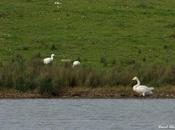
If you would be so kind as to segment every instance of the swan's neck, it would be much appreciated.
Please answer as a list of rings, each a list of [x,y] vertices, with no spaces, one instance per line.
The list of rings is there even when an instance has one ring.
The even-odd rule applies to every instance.
[[[52,61],[53,60],[53,56],[51,56]]]
[[[136,78],[137,84],[133,86],[133,90],[136,91],[137,87],[140,86],[140,82],[138,78],[137,80]]]
[[[136,86],[139,86],[140,84],[140,83],[139,79],[136,79],[137,83]]]

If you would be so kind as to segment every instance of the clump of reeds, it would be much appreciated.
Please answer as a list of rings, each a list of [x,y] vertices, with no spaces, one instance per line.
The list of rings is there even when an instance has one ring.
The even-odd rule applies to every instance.
[[[57,96],[67,89],[71,87],[87,87],[91,88],[111,86],[132,86],[132,77],[137,76],[145,83],[153,86],[174,85],[175,83],[175,66],[151,65],[147,65],[138,63],[134,63],[127,65],[129,66],[123,67],[116,63],[112,66],[103,70],[99,70],[95,68],[89,67],[85,67],[81,66],[74,68],[68,66],[52,64],[53,65],[43,65],[40,55],[34,56],[31,60],[27,61],[23,59],[20,55],[16,55],[9,63],[4,64],[0,64],[0,86],[6,88],[13,88],[17,90],[24,91],[37,91],[42,94],[48,95]]]

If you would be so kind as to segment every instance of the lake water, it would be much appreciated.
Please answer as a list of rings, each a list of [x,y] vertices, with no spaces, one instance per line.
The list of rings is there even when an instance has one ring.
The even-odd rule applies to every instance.
[[[175,129],[175,100],[171,99],[18,99],[14,100],[8,99],[0,99],[0,130],[153,130],[165,128],[166,129]]]

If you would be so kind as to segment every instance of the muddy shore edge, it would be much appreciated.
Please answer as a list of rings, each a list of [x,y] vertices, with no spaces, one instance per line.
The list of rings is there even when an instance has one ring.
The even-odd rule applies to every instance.
[[[54,96],[54,95],[41,94],[37,92],[27,91],[28,92],[23,92],[12,89],[0,90],[0,99],[9,98],[13,99],[26,98],[110,98],[108,99],[112,98],[116,99],[121,98],[129,98],[127,99],[134,98],[143,98],[143,97],[133,92],[131,87],[103,87],[95,88],[79,87],[76,87],[72,88],[68,88],[63,91],[58,95]],[[144,98],[172,98],[175,99],[175,86],[164,86],[166,87],[161,87],[155,88],[153,95],[148,95],[145,97]]]

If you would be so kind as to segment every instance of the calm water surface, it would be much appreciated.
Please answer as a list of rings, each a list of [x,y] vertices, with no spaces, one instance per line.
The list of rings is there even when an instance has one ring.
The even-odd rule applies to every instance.
[[[175,100],[171,99],[148,99],[150,100],[142,99],[71,99],[19,99],[15,100],[7,99],[0,99],[0,130],[153,130],[160,129],[159,127],[175,127]],[[168,129],[174,129],[170,128]]]

